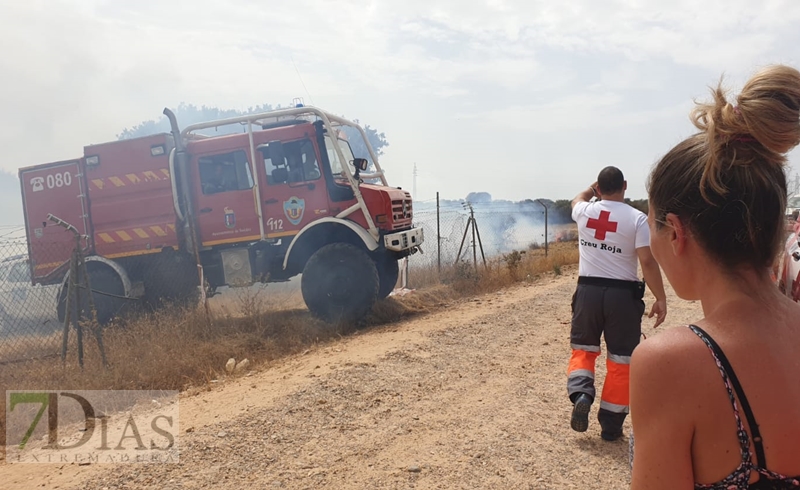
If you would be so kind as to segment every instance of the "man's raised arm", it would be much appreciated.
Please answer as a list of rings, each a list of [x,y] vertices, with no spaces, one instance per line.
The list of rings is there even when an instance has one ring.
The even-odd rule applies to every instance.
[[[599,192],[597,189],[597,182],[594,182],[593,184],[579,194],[573,199],[571,203],[571,207],[574,208],[578,203],[583,202],[587,202],[591,200],[595,196],[599,197]]]

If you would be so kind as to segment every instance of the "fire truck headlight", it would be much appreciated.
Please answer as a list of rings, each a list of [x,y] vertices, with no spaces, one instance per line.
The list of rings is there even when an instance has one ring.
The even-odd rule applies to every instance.
[[[165,153],[165,149],[164,145],[159,145],[151,147],[151,156],[159,156],[164,154]]]
[[[93,166],[99,165],[99,157],[98,155],[94,155],[86,158],[86,165]]]

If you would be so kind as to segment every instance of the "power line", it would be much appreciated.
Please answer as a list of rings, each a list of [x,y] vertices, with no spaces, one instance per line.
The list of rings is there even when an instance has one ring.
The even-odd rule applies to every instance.
[[[290,53],[290,58],[298,76],[305,91],[308,96],[310,101],[312,105],[315,105],[311,96],[297,67],[295,63],[292,55]]]

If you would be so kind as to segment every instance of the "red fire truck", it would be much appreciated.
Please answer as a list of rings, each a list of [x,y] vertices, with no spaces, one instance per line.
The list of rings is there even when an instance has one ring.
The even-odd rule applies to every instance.
[[[299,104],[295,107],[191,125],[181,131],[173,113],[165,108],[172,132],[88,146],[81,157],[19,169],[24,207],[31,273],[34,284],[62,286],[57,307],[60,320],[64,319],[70,255],[75,245],[75,236],[47,218],[50,214],[76,227],[81,236],[99,322],[105,324],[133,299],[155,307],[215,293],[218,287],[248,286],[258,282],[282,282],[301,273],[301,292],[313,315],[330,322],[359,320],[365,316],[376,300],[388,296],[398,280],[398,260],[420,250],[424,233],[412,223],[412,195],[399,188],[390,187],[361,126],[314,107]],[[368,159],[354,157],[342,130],[346,126],[357,129],[375,166],[368,174]],[[198,132],[233,125],[242,132],[210,136]]]

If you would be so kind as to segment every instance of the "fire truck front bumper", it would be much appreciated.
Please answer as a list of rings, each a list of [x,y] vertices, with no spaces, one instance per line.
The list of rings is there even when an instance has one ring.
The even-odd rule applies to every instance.
[[[398,252],[409,251],[407,250],[416,251],[424,240],[424,234],[422,228],[412,228],[412,229],[385,235],[384,238],[384,245],[387,250]]]

